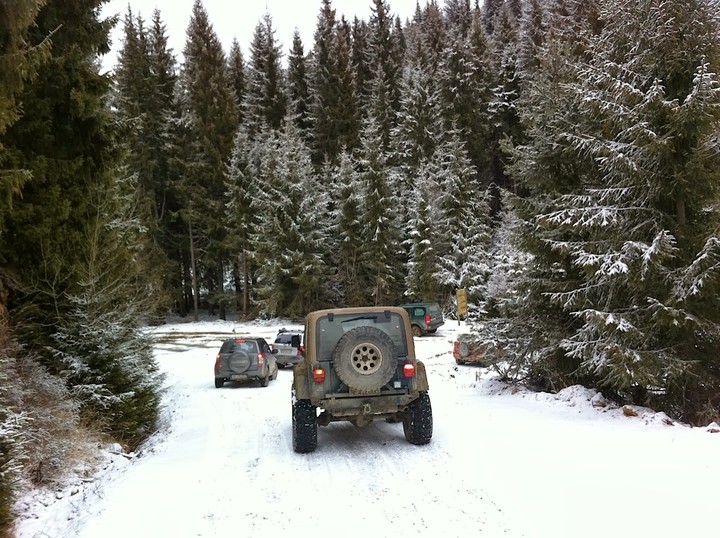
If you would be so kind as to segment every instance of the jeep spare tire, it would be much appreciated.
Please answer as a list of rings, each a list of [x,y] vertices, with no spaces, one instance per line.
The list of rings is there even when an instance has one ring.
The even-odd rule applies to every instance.
[[[332,355],[335,370],[340,380],[352,389],[359,391],[373,391],[379,389],[389,382],[395,374],[397,366],[397,352],[391,338],[382,330],[369,326],[355,327],[343,335],[338,341]]]

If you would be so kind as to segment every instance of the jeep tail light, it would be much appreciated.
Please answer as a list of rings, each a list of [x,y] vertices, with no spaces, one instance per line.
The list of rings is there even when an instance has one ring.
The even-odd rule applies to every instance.
[[[405,378],[411,378],[415,377],[415,366],[412,362],[408,362],[404,364],[403,369],[403,374]]]
[[[313,378],[314,382],[320,384],[325,382],[325,370],[319,367],[313,370]]]
[[[430,324],[432,319],[431,316],[432,315],[426,314],[425,317],[425,324],[429,325]]]
[[[263,353],[261,352],[257,354],[258,365],[261,366],[264,364],[265,358]]]

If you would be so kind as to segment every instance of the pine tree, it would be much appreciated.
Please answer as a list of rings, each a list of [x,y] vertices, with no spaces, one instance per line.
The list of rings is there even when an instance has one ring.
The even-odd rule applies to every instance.
[[[409,255],[405,295],[413,301],[440,301],[444,299],[441,286],[437,275],[440,270],[438,254],[436,247],[439,242],[436,236],[438,229],[438,206],[436,198],[439,187],[436,180],[436,171],[434,166],[423,162],[418,171],[418,184],[411,196],[411,214],[408,237],[404,242],[409,243]]]
[[[112,119],[106,106],[110,85],[109,78],[98,73],[94,60],[98,55],[107,51],[109,21],[99,21],[93,7],[102,3],[73,0],[66,2],[50,1],[38,14],[35,24],[27,31],[28,43],[40,43],[52,33],[52,53],[32,81],[26,84],[21,99],[23,103],[23,117],[7,130],[4,141],[11,168],[29,170],[33,179],[25,184],[12,213],[6,216],[7,236],[14,238],[3,246],[3,256],[10,267],[22,268],[22,284],[26,294],[15,296],[16,304],[33,304],[38,328],[53,326],[55,317],[63,312],[63,293],[74,285],[74,264],[82,253],[82,225],[94,211],[87,194],[92,188],[109,183],[109,173],[120,155],[111,126]],[[47,332],[41,331],[44,335],[30,338],[40,347]]]
[[[369,51],[371,65],[374,72],[370,85],[370,94],[368,114],[379,127],[383,151],[390,151],[390,134],[396,120],[396,115],[400,105],[400,63],[399,36],[393,33],[393,22],[389,7],[384,0],[373,0],[369,25],[370,32]]]
[[[4,238],[5,218],[12,211],[14,198],[30,178],[29,171],[9,165],[4,144],[4,135],[7,129],[16,122],[20,114],[24,84],[35,77],[41,62],[47,58],[48,41],[28,42],[28,29],[33,23],[44,2],[38,0],[26,2],[6,2],[0,5],[0,35],[2,39],[0,46],[0,265],[5,266],[4,252],[11,248],[12,240]],[[20,390],[20,376],[16,374],[15,357],[20,355],[21,346],[12,338],[9,327],[10,323],[7,307],[9,285],[15,279],[11,277],[12,268],[9,272],[3,267],[0,271],[0,534],[10,534],[13,520],[12,507],[15,495],[15,488],[22,470],[22,461],[27,439],[23,432],[28,410],[17,405],[17,394]]]
[[[316,29],[309,76],[310,104],[310,114],[312,125],[313,163],[319,164],[327,160],[334,163],[342,147],[340,139],[340,126],[339,121],[342,113],[340,109],[338,89],[340,76],[337,64],[337,21],[330,0],[323,0]]]
[[[194,273],[203,277],[204,287],[208,290],[211,310],[219,306],[221,318],[225,316],[225,298],[224,281],[228,253],[224,251],[225,230],[224,223],[217,217],[223,214],[226,201],[224,182],[225,167],[231,153],[235,132],[238,126],[237,112],[234,89],[230,85],[225,54],[201,1],[196,0],[187,32],[187,39],[184,51],[185,62],[181,74],[181,83],[187,95],[189,125],[194,142],[188,170],[186,192],[190,194],[190,200],[185,202],[188,229],[205,240],[205,246],[201,262],[202,274],[195,268]]]
[[[245,125],[252,140],[266,125],[274,129],[280,129],[287,113],[288,101],[286,90],[285,76],[281,63],[282,53],[276,39],[270,15],[266,14],[256,27],[250,47],[250,56],[247,74],[247,84],[245,98],[242,104]]]
[[[370,52],[370,29],[367,22],[356,17],[353,21],[352,26],[352,45],[351,58],[356,91],[358,103],[366,103],[371,93],[371,82],[373,78],[373,70]],[[365,108],[360,106],[360,110],[361,118],[365,118],[367,111]]]
[[[328,198],[323,188],[315,179],[309,152],[293,123],[289,121],[282,132],[266,130],[256,142],[260,152],[258,177],[263,189],[252,202],[258,218],[256,230],[253,236],[253,255],[258,265],[258,301],[263,312],[279,316],[302,317],[311,309],[327,305],[328,290],[326,281],[333,278],[326,266],[330,244],[326,232],[329,228]]]
[[[437,84],[440,95],[439,101],[443,115],[445,131],[457,127],[461,132],[472,162],[478,171],[482,173],[482,179],[485,184],[491,184],[495,179],[491,171],[491,164],[495,121],[490,112],[490,104],[492,100],[493,79],[491,75],[494,71],[490,58],[488,40],[479,17],[475,15],[465,36],[459,29],[451,29],[446,38],[447,46],[438,60]]]
[[[228,203],[226,207],[228,228],[227,242],[228,250],[236,257],[233,261],[237,295],[241,295],[240,304],[243,319],[247,319],[250,315],[250,311],[254,297],[251,290],[254,279],[255,265],[251,257],[252,247],[251,238],[255,232],[256,220],[252,201],[261,194],[255,191],[260,187],[254,180],[255,174],[255,164],[252,159],[253,146],[245,129],[241,127],[238,131],[227,172],[226,186]]]
[[[345,304],[349,306],[360,306],[366,303],[367,294],[362,280],[361,257],[363,246],[362,200],[363,194],[360,178],[355,168],[355,164],[349,152],[344,151],[340,154],[339,163],[333,174],[333,183],[334,189],[332,195],[334,210],[332,214],[333,234],[337,246],[334,250],[335,254],[332,264],[337,269],[337,281]]]
[[[482,189],[477,178],[477,173],[469,159],[459,132],[453,129],[447,135],[447,139],[438,150],[435,161],[438,168],[437,179],[440,195],[439,199],[440,217],[437,250],[440,261],[440,269],[436,276],[444,287],[445,295],[449,296],[457,289],[466,289],[470,298],[476,300],[484,296],[484,284],[489,270],[487,252],[490,242],[490,216],[489,197],[486,190]]]
[[[123,138],[127,152],[125,159],[125,173],[137,175],[142,207],[139,216],[149,232],[154,250],[154,263],[148,268],[148,276],[152,275],[158,284],[158,315],[169,308],[172,289],[174,282],[165,276],[173,273],[171,267],[175,252],[172,229],[175,224],[176,198],[170,173],[170,157],[167,141],[167,125],[172,112],[174,88],[176,83],[175,60],[168,46],[165,26],[161,19],[160,12],[156,10],[153,14],[150,27],[146,28],[141,16],[135,17],[128,11],[124,23],[124,45],[120,52],[115,81],[115,106],[125,130]],[[160,293],[165,293],[166,300],[160,300]]]
[[[53,333],[53,354],[74,394],[85,405],[85,412],[115,438],[133,449],[155,431],[159,415],[160,395],[159,389],[163,378],[153,357],[151,339],[139,330],[139,322],[153,305],[152,292],[143,273],[148,264],[138,262],[143,255],[144,229],[133,210],[137,207],[137,186],[130,180],[116,182],[107,189],[90,193],[98,213],[85,224],[84,258],[78,265],[78,285],[68,296],[70,308],[58,322]]]
[[[23,185],[21,197],[7,222],[13,240],[4,251],[10,267],[20,268],[17,290],[9,297],[10,310],[24,313],[22,328],[16,335],[28,354],[40,359],[49,375],[65,374],[67,364],[62,358],[63,343],[55,338],[61,327],[68,327],[76,312],[75,298],[81,295],[90,274],[94,275],[96,306],[91,319],[105,319],[120,311],[131,314],[113,318],[114,334],[96,331],[92,335],[94,349],[72,345],[74,357],[86,364],[85,373],[92,378],[103,372],[107,397],[123,399],[123,403],[111,411],[105,407],[96,408],[105,424],[122,425],[121,430],[106,429],[133,444],[149,435],[159,399],[158,387],[151,383],[152,356],[146,368],[137,369],[132,376],[123,378],[122,371],[105,369],[103,350],[114,354],[134,345],[142,313],[155,297],[145,273],[147,246],[144,230],[135,219],[118,219],[119,185],[120,134],[109,103],[110,79],[99,73],[98,56],[109,51],[108,32],[114,20],[98,20],[101,1],[49,1],[39,12],[27,35],[28,43],[39,43],[52,33],[52,47],[47,62],[38,69],[36,78],[25,85],[22,95],[24,115],[7,131],[6,146],[10,150],[13,164],[32,172],[32,180]],[[89,329],[80,323],[64,334],[78,343]],[[81,379],[64,375],[71,392],[80,392]],[[97,218],[105,200],[113,207],[105,219]],[[84,400],[83,412],[89,412],[90,400]],[[134,405],[143,397],[142,413]],[[135,194],[135,187],[126,191]]]
[[[522,137],[522,132],[516,109],[516,103],[520,96],[520,82],[517,71],[518,51],[518,22],[509,4],[505,4],[495,18],[491,46],[492,64],[497,71],[496,81],[493,87],[493,94],[489,107],[490,118],[489,123],[495,127],[491,135],[489,174],[491,182],[502,187],[509,187],[509,181],[505,171],[505,156],[502,151],[500,141],[507,138],[518,140]]]
[[[398,200],[395,196],[397,189],[393,183],[388,163],[388,155],[384,149],[382,129],[379,123],[371,116],[366,122],[361,139],[362,144],[358,161],[363,200],[361,223],[364,229],[363,246],[361,257],[362,270],[361,275],[368,300],[377,305],[397,303],[402,295],[404,270],[402,266],[401,233],[397,219]]]
[[[0,35],[5,36],[3,44],[0,48],[0,252],[4,251],[3,241],[4,216],[12,210],[13,197],[19,193],[22,186],[30,177],[28,170],[14,169],[9,166],[7,151],[1,139],[7,128],[17,121],[21,106],[19,99],[26,81],[34,77],[41,62],[47,58],[49,42],[46,38],[37,43],[27,43],[27,30],[34,20],[44,1],[38,0],[20,5],[16,2],[0,5]],[[0,263],[4,259],[0,253]],[[3,286],[0,280],[0,292]]]
[[[288,83],[289,112],[307,143],[309,139],[309,132],[311,125],[309,117],[309,109],[310,97],[307,67],[307,60],[299,31],[296,30],[293,35],[292,47],[288,59],[287,77]]]
[[[578,127],[555,132],[574,159],[561,165],[576,171],[532,222],[538,242],[536,252],[547,277],[538,286],[538,308],[556,312],[554,320],[567,319],[564,337],[554,345],[565,354],[574,374],[560,371],[560,382],[575,382],[579,375],[631,402],[656,404],[687,420],[704,420],[718,412],[712,401],[719,393],[716,357],[719,339],[717,308],[712,305],[718,290],[718,264],[717,217],[712,211],[718,179],[715,163],[704,149],[717,133],[720,110],[720,81],[713,66],[718,66],[718,59],[716,10],[705,2],[694,3],[689,10],[686,2],[611,2],[601,10],[602,31],[581,54],[590,60],[582,66],[569,98],[563,105],[577,110]],[[527,160],[535,157],[530,151],[516,161],[535,192],[543,184],[542,177],[535,178]],[[545,147],[546,141],[538,141],[535,150]]]
[[[242,125],[243,121],[242,109],[241,105],[245,98],[246,90],[246,66],[243,54],[237,39],[233,39],[228,57],[228,74],[230,81],[236,100],[238,112],[238,123]]]

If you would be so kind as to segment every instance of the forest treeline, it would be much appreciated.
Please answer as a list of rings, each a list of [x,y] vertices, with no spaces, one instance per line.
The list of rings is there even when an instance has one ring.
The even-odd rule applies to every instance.
[[[171,51],[162,14],[125,13],[107,20],[99,16],[104,0],[4,0],[0,10],[0,528],[11,529],[13,496],[27,486],[53,483],[77,454],[79,439],[105,438],[135,448],[157,427],[162,379],[141,326],[162,321],[168,314],[299,318],[314,308],[438,300],[450,315],[456,289],[467,289],[479,338],[491,338],[504,354],[494,367],[508,380],[549,391],[580,383],[621,402],[648,405],[693,424],[720,417],[720,204],[720,2],[714,0],[454,0],[419,2],[413,17],[400,21],[387,0],[370,0],[369,20],[339,17],[329,0],[319,0],[315,33],[306,44],[299,35],[276,36],[271,13],[259,20],[247,51],[236,41],[225,51],[200,0],[194,2],[182,51]],[[121,24],[123,39],[114,73],[102,73],[100,59],[109,52],[109,31]]]

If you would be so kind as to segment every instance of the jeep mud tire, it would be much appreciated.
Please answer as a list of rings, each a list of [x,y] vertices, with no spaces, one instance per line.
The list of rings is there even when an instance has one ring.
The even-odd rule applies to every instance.
[[[293,400],[292,407],[292,436],[293,450],[298,453],[308,453],[314,451],[317,447],[317,421],[316,408],[307,400]]]
[[[391,338],[381,330],[370,326],[361,326],[353,329],[344,334],[338,341],[332,356],[335,370],[340,380],[349,387],[359,392],[366,392],[378,390],[389,382],[395,374],[397,367],[397,352]]]
[[[429,395],[425,392],[421,392],[419,397],[408,405],[408,410],[403,421],[403,429],[406,440],[412,444],[417,445],[424,445],[429,443],[432,437],[433,427],[432,409]]]

